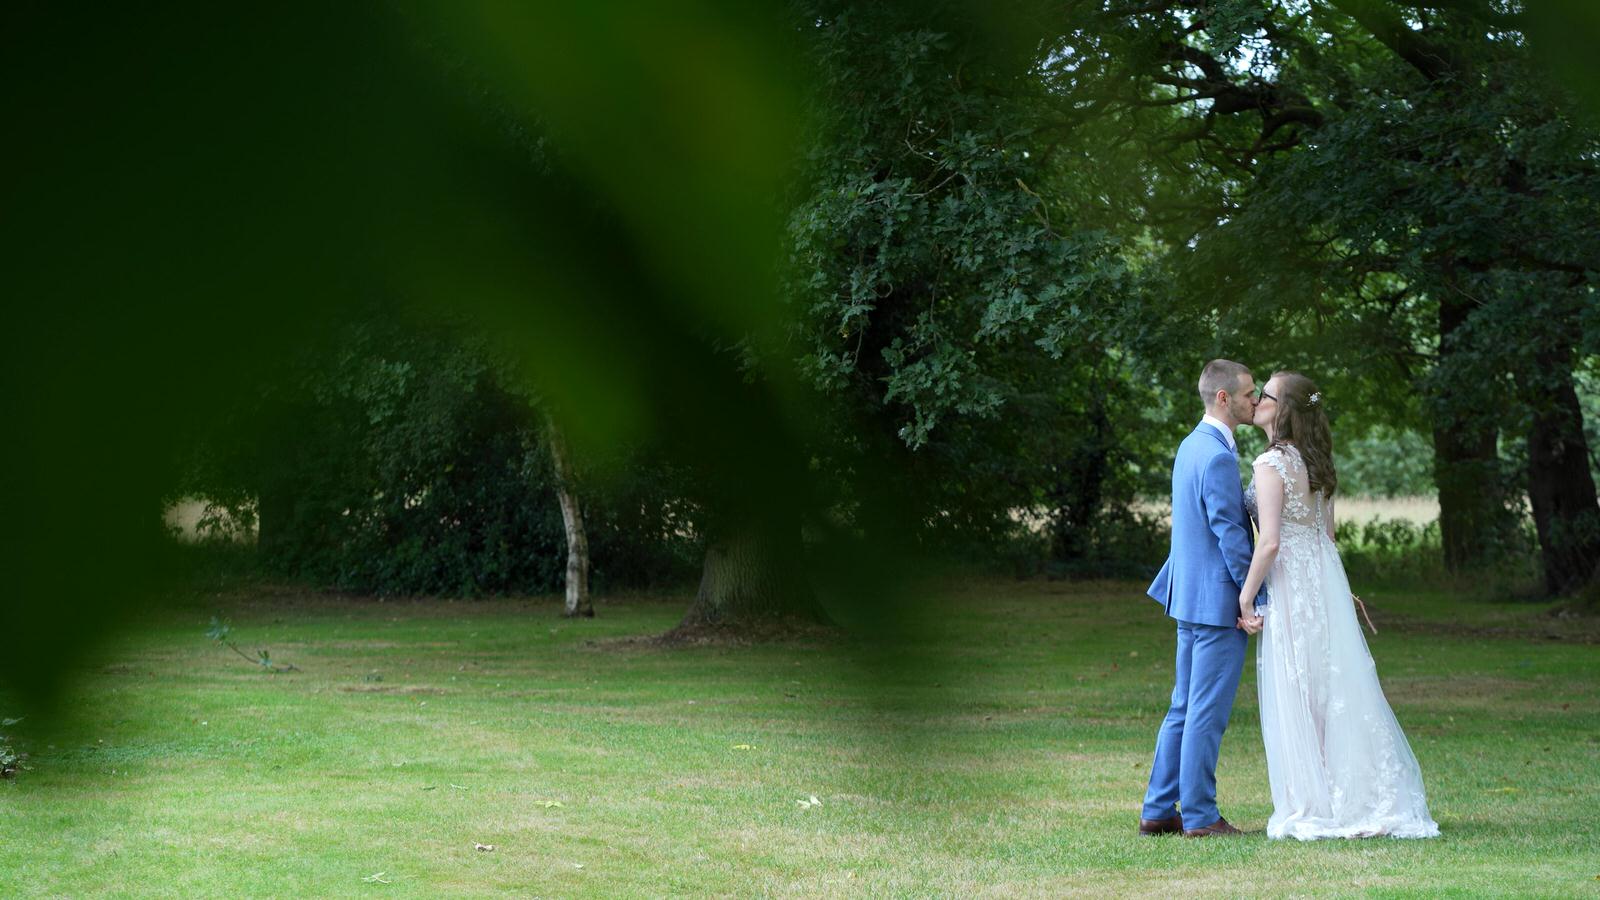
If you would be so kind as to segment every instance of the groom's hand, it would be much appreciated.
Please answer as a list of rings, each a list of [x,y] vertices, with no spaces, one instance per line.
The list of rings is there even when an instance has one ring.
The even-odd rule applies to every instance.
[[[1256,615],[1257,616],[1241,617],[1237,620],[1237,627],[1243,630],[1249,635],[1254,635],[1259,633],[1263,629],[1264,619],[1262,616]]]

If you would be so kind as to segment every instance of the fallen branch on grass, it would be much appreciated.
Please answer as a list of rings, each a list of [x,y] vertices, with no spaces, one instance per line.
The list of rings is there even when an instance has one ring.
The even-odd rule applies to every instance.
[[[225,622],[213,617],[206,636],[224,645],[246,660],[265,669],[276,673],[300,671],[294,664],[276,664],[272,662],[269,651],[265,649],[258,650],[258,655],[253,657],[243,651],[230,639],[231,627]]]

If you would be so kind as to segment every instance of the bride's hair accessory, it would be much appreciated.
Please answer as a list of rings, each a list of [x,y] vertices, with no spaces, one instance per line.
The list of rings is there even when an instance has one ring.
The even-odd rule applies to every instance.
[[[1316,406],[1320,404],[1322,399],[1322,395],[1320,391],[1311,393],[1308,399],[1308,406]]]

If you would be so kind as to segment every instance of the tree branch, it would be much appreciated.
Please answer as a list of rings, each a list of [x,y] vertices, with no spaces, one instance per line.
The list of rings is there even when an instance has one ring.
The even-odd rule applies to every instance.
[[[1427,37],[1426,33],[1414,30],[1382,0],[1330,0],[1331,4],[1354,20],[1377,40],[1414,68],[1430,82],[1444,79],[1460,71],[1460,61]]]

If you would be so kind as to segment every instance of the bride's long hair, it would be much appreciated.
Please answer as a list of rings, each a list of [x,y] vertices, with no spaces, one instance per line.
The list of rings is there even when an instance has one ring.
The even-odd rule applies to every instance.
[[[1331,428],[1326,414],[1325,401],[1317,387],[1309,378],[1297,372],[1279,371],[1272,376],[1278,380],[1277,408],[1274,420],[1274,447],[1292,443],[1297,447],[1306,467],[1311,490],[1330,497],[1335,493],[1337,477],[1333,462]]]

